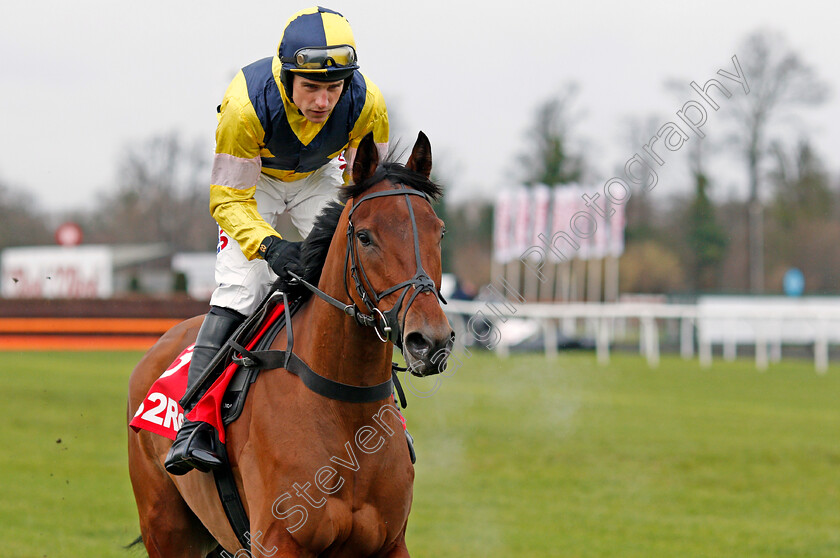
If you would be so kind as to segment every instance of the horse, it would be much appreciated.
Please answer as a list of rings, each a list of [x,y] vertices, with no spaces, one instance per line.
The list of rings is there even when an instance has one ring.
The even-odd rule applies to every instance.
[[[209,554],[287,557],[409,557],[404,537],[413,496],[414,469],[393,395],[374,402],[348,402],[327,398],[308,389],[298,376],[279,368],[260,372],[250,390],[240,417],[226,428],[226,451],[249,522],[250,554],[242,549],[220,502],[212,475],[194,471],[182,476],[170,476],[162,465],[172,441],[150,432],[128,430],[129,471],[139,515],[142,542],[151,558],[203,558]],[[302,248],[303,274],[299,279],[315,291],[292,318],[294,353],[314,371],[331,380],[357,386],[375,386],[391,380],[394,345],[401,346],[409,373],[420,377],[442,372],[455,335],[442,309],[440,244],[445,228],[429,203],[443,193],[431,180],[431,145],[421,131],[405,165],[381,160],[371,134],[361,140],[352,167],[352,184],[341,189],[344,204],[332,203],[322,212]],[[128,419],[133,417],[153,382],[195,338],[204,316],[196,316],[173,327],[142,357],[129,379]],[[287,335],[277,335],[270,347],[281,351],[288,343]]]

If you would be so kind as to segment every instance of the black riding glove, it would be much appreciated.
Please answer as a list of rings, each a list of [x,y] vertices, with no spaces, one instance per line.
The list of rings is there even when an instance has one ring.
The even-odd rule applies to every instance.
[[[298,270],[300,267],[300,255],[302,242],[295,242],[284,240],[277,236],[269,236],[263,240],[258,250],[259,254],[264,258],[271,268],[279,277],[285,281],[289,281],[293,278],[287,274],[287,270]]]

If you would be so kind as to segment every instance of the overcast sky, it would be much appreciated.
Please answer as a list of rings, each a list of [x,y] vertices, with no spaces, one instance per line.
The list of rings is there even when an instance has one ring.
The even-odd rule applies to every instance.
[[[430,136],[439,171],[458,200],[477,194],[488,196],[511,180],[517,153],[521,152],[536,107],[572,80],[581,86],[576,106],[584,114],[575,131],[587,142],[596,178],[602,180],[640,148],[626,138],[626,119],[654,116],[664,124],[686,100],[663,87],[666,78],[705,83],[721,67],[730,71],[741,38],[758,27],[782,31],[790,44],[833,88],[829,101],[807,117],[809,133],[832,173],[840,169],[840,108],[837,55],[840,40],[831,3],[813,1],[710,1],[562,2],[342,1],[325,4],[343,13],[354,27],[361,68],[380,87],[408,144],[420,128]],[[214,148],[215,108],[238,68],[274,52],[287,17],[308,2],[145,1],[141,2],[76,0],[72,2],[5,2],[0,13],[0,104],[3,108],[0,141],[0,181],[30,195],[35,205],[51,211],[88,206],[115,184],[118,161],[126,146],[174,129],[187,139],[206,138],[208,153]],[[681,189],[680,158],[674,155],[656,193],[664,195]],[[738,192],[737,176],[722,170],[718,194]],[[705,128],[712,139],[726,128],[722,112],[711,116]],[[736,160],[720,154],[712,163],[717,167],[735,166]]]

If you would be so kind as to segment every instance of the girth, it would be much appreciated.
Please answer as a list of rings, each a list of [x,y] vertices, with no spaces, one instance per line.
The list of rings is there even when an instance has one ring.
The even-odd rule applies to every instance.
[[[250,351],[232,339],[229,344],[239,355],[232,358],[233,362],[243,367],[261,369],[284,369],[298,376],[307,388],[318,394],[331,399],[353,403],[368,403],[382,400],[392,396],[396,387],[402,407],[405,408],[406,404],[403,391],[396,374],[399,369],[396,365],[392,365],[391,378],[374,386],[358,386],[335,381],[317,373],[293,352],[294,346],[294,335],[288,300],[286,293],[276,292],[269,298],[282,297],[284,305],[285,327],[287,334],[287,346],[285,350],[274,349]]]

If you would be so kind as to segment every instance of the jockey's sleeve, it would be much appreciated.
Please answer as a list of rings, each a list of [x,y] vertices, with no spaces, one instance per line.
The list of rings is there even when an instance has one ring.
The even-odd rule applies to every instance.
[[[344,180],[345,184],[349,183],[352,172],[352,166],[357,147],[361,141],[368,133],[373,132],[374,140],[380,155],[380,159],[384,159],[388,152],[389,132],[389,123],[386,103],[380,90],[371,80],[364,76],[366,84],[366,97],[363,109],[350,134],[349,143],[345,153],[347,164],[344,173]]]
[[[260,243],[266,236],[279,235],[259,214],[254,196],[261,169],[260,151],[265,134],[248,96],[244,74],[240,71],[228,87],[220,107],[216,137],[216,146],[211,177],[210,196],[210,212],[224,232],[237,241],[246,257],[250,260],[257,257]]]

